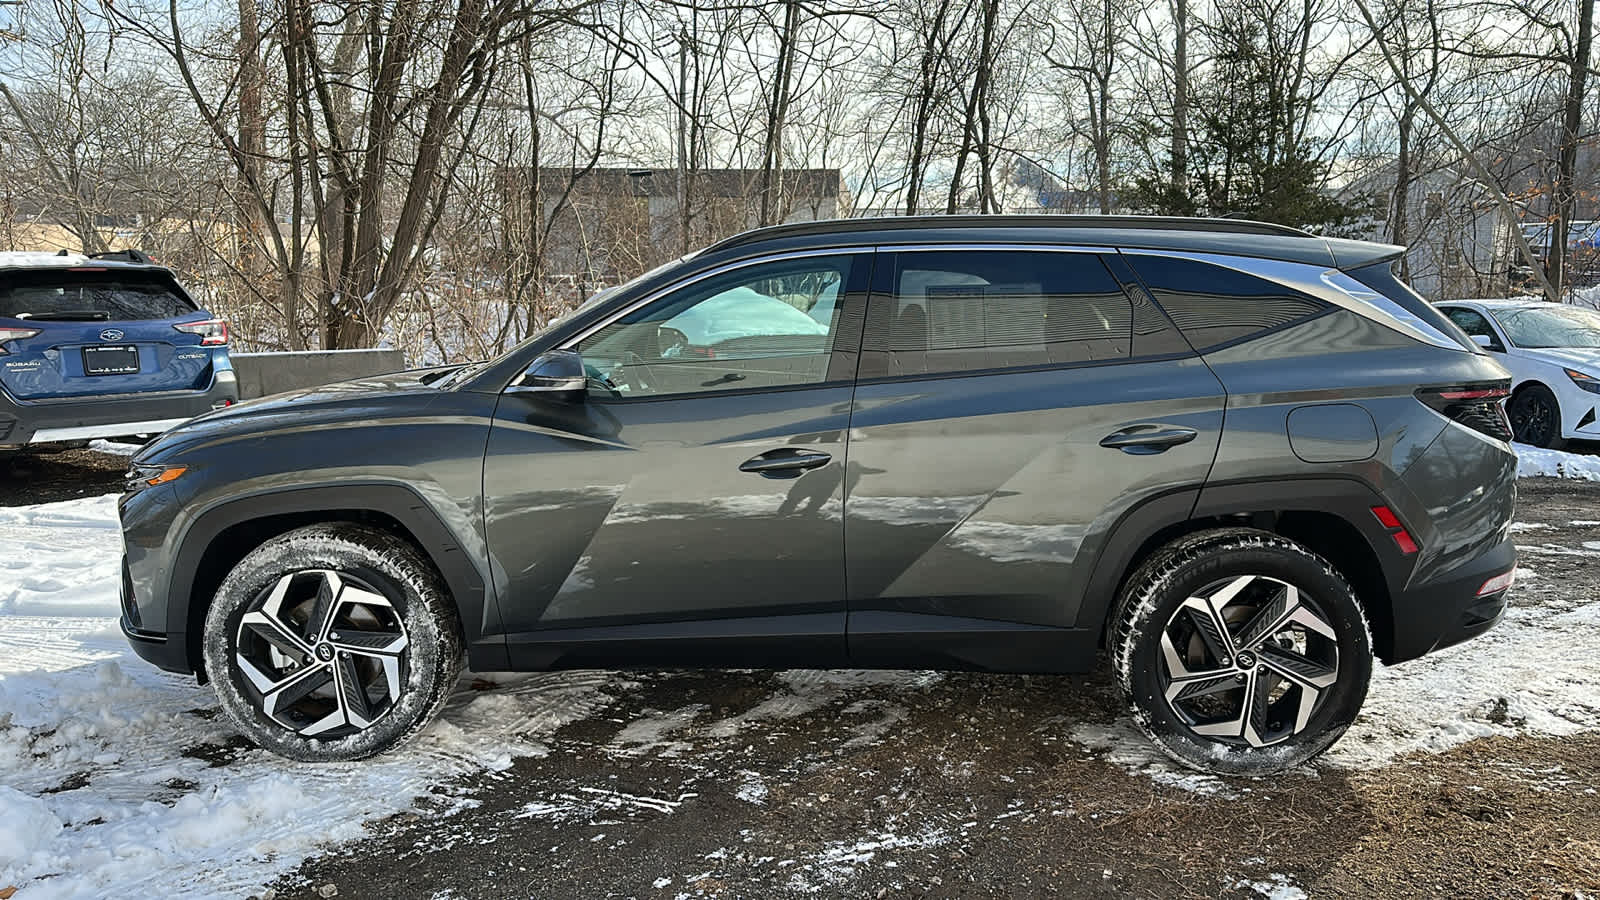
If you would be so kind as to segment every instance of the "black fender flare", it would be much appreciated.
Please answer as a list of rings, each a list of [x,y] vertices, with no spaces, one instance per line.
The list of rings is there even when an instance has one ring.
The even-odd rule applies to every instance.
[[[1404,591],[1417,559],[1400,553],[1370,509],[1385,502],[1371,486],[1356,477],[1293,476],[1282,478],[1207,484],[1156,496],[1131,509],[1112,528],[1090,572],[1079,620],[1081,626],[1104,630],[1114,612],[1118,592],[1140,556],[1154,538],[1168,532],[1175,536],[1225,516],[1307,511],[1337,516],[1361,535],[1379,566],[1387,596],[1379,599],[1386,604]]]
[[[184,531],[168,577],[168,628],[181,623],[186,632],[190,664],[197,672],[202,629],[191,618],[206,607],[195,607],[193,594],[202,561],[215,540],[229,528],[268,517],[344,510],[377,513],[394,519],[416,539],[420,549],[442,575],[455,601],[472,667],[483,672],[509,669],[498,609],[486,588],[485,579],[470,555],[432,507],[411,486],[393,483],[302,486],[226,500],[202,511]]]

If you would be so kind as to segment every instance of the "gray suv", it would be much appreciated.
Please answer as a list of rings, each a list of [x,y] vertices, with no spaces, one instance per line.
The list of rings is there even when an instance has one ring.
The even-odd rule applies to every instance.
[[[1390,273],[1402,248],[1332,239],[1256,222],[1106,217],[941,217],[834,221],[782,226],[736,236],[604,293],[501,358],[465,367],[425,370],[241,403],[173,429],[136,456],[124,498],[123,631],[146,660],[212,682],[231,721],[260,746],[299,760],[351,760],[387,750],[429,722],[461,672],[602,667],[878,667],[1060,674],[1089,670],[1104,649],[1139,726],[1178,762],[1206,771],[1255,775],[1294,766],[1330,747],[1360,711],[1375,657],[1393,665],[1486,631],[1501,617],[1511,579],[1515,459],[1503,413],[1508,373]]]

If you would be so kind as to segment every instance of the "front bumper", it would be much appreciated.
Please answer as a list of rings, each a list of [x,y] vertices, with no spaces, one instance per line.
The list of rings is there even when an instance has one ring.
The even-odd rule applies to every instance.
[[[1500,621],[1506,609],[1508,589],[1482,596],[1476,593],[1490,578],[1514,570],[1516,563],[1515,547],[1509,538],[1444,579],[1424,586],[1408,589],[1393,598],[1393,652],[1387,661],[1391,664],[1411,659],[1483,634]]]
[[[216,372],[210,388],[204,391],[182,391],[31,402],[17,401],[0,389],[0,447],[40,443],[147,434],[158,434],[225,403],[237,402],[239,395],[236,377],[230,369]]]

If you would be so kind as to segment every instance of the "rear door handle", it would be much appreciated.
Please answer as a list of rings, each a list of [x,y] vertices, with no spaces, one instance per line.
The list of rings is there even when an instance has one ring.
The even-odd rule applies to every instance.
[[[1160,453],[1171,447],[1189,442],[1197,438],[1198,432],[1191,428],[1150,424],[1140,424],[1126,427],[1110,434],[1100,441],[1100,446],[1121,450],[1126,453],[1140,455]]]
[[[831,454],[802,448],[785,447],[769,451],[747,460],[738,467],[740,471],[761,474],[765,477],[778,478],[796,477],[805,471],[823,466],[831,461]]]

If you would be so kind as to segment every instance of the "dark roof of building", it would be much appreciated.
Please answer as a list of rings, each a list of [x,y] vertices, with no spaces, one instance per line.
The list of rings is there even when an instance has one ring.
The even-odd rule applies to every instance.
[[[579,172],[577,190],[584,192],[595,192],[643,197],[672,197],[676,195],[676,169],[597,167],[584,172],[570,167],[543,167],[538,170],[541,182],[563,187]],[[706,169],[688,172],[689,181],[696,195],[735,198],[753,196],[760,189],[761,169]],[[839,169],[784,169],[780,176],[782,194],[792,197],[836,197],[840,194],[841,178]],[[509,172],[520,174],[529,171],[523,167]]]

